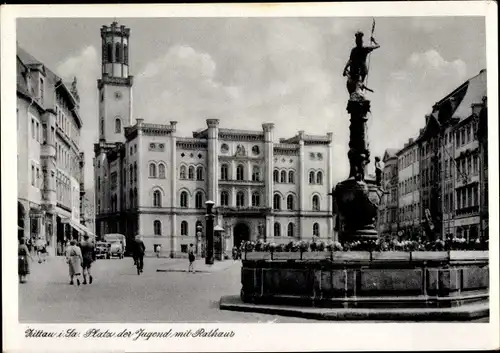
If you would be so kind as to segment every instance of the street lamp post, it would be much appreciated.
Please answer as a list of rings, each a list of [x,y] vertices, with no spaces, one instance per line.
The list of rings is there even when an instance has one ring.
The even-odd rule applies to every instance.
[[[208,265],[212,265],[214,262],[214,251],[213,247],[214,229],[214,220],[213,207],[215,203],[209,200],[205,203],[207,208],[206,221],[206,252],[205,263]]]

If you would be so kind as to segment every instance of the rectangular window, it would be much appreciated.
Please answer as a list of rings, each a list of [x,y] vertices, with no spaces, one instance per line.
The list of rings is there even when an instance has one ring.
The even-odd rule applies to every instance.
[[[44,82],[43,78],[40,78],[40,99],[43,104],[44,96]]]
[[[47,126],[44,122],[44,124],[42,124],[43,137],[42,138],[42,143],[45,144],[47,143]]]
[[[36,138],[37,142],[40,142],[40,126],[38,125],[40,125],[37,121],[36,123]]]
[[[31,131],[32,139],[35,139],[35,122],[33,118],[31,120]]]
[[[41,186],[40,170],[38,166],[36,169],[36,185],[39,189]]]

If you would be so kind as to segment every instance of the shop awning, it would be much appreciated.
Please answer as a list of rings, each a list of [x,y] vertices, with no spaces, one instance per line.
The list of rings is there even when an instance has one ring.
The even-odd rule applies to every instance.
[[[69,218],[63,218],[62,220],[61,218],[61,223],[65,224],[69,224],[71,226],[80,233],[89,235],[91,237],[95,237],[95,234],[89,229],[85,226],[79,223],[75,222]]]

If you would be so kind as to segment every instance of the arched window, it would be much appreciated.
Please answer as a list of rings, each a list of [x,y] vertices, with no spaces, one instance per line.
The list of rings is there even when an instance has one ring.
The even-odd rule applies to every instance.
[[[159,170],[159,178],[164,179],[165,177],[165,165],[162,163],[160,163],[158,168]]]
[[[115,46],[115,62],[120,62],[121,60],[120,46],[121,47],[120,43],[116,43]]]
[[[309,184],[314,184],[315,182],[315,174],[312,170],[309,174]]]
[[[133,191],[131,188],[129,191],[129,208],[132,208],[134,204],[134,199],[133,201],[134,196]]]
[[[257,207],[261,206],[260,205],[260,194],[258,192],[254,192],[252,195],[252,206]]]
[[[294,172],[293,171],[289,171],[288,176],[288,182],[291,183],[295,183],[294,174]]]
[[[313,211],[319,211],[320,209],[320,200],[318,195],[314,195],[312,199],[312,205]]]
[[[314,223],[313,226],[313,236],[318,237],[320,236],[320,232],[319,225],[318,223]]]
[[[195,207],[198,208],[203,208],[203,193],[201,192],[197,192],[195,196]]]
[[[277,237],[281,236],[281,227],[279,222],[275,222],[274,225],[274,236]]]
[[[252,175],[252,181],[260,181],[260,167],[258,166],[253,166]]]
[[[192,166],[190,166],[188,170],[188,179],[190,180],[194,180],[194,178],[195,168]]]
[[[161,207],[161,194],[159,190],[155,190],[153,193],[153,206],[156,207]]]
[[[182,221],[181,224],[181,235],[183,236],[187,236],[188,234],[188,222],[186,221]]]
[[[239,191],[236,196],[236,206],[239,207],[243,207],[245,205],[245,201],[244,192],[240,191]]]
[[[157,220],[155,220],[154,223],[154,235],[157,236],[161,236],[161,221]]]
[[[197,166],[196,173],[196,179],[199,180],[204,180],[203,171],[203,167],[199,166],[198,168]]]
[[[238,165],[237,168],[236,172],[237,176],[236,180],[244,180],[244,166],[242,165]]]
[[[184,208],[187,208],[188,206],[188,193],[186,191],[182,191],[180,197],[180,206]]]
[[[294,199],[293,195],[288,195],[287,198],[287,210],[294,210]]]
[[[286,178],[286,171],[281,171],[280,178],[280,182],[282,183],[286,183],[287,179]]]
[[[226,164],[222,164],[221,167],[221,180],[228,180],[228,165]]]
[[[186,179],[186,166],[181,166],[180,169],[180,179]]]
[[[113,57],[112,53],[113,55],[112,45],[113,44],[109,43],[107,45],[107,54],[108,62],[113,62]]]
[[[288,237],[294,237],[294,228],[295,228],[293,223],[289,223],[287,227],[287,233]]]
[[[275,194],[273,198],[273,209],[278,210],[282,209],[281,208],[281,196],[279,194]]]
[[[130,182],[132,185],[133,179],[133,168],[131,164],[129,170],[129,176]]]
[[[320,170],[318,173],[317,171],[316,182],[318,184],[323,184],[323,174]]]
[[[116,118],[115,121],[115,133],[121,133],[121,120],[118,118]]]
[[[156,178],[156,165],[154,163],[150,163],[149,166],[149,177],[152,178]]]
[[[273,178],[274,182],[279,182],[279,172],[278,170],[274,170],[273,173]]]
[[[220,202],[221,206],[228,206],[229,204],[229,193],[225,191],[222,191],[220,197]]]

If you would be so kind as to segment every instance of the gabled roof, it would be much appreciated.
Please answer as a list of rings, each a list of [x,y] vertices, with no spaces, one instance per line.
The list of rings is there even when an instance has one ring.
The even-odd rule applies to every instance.
[[[390,148],[385,150],[384,155],[382,161],[384,162],[388,160],[393,158],[397,158],[397,154],[399,150],[395,148]]]

